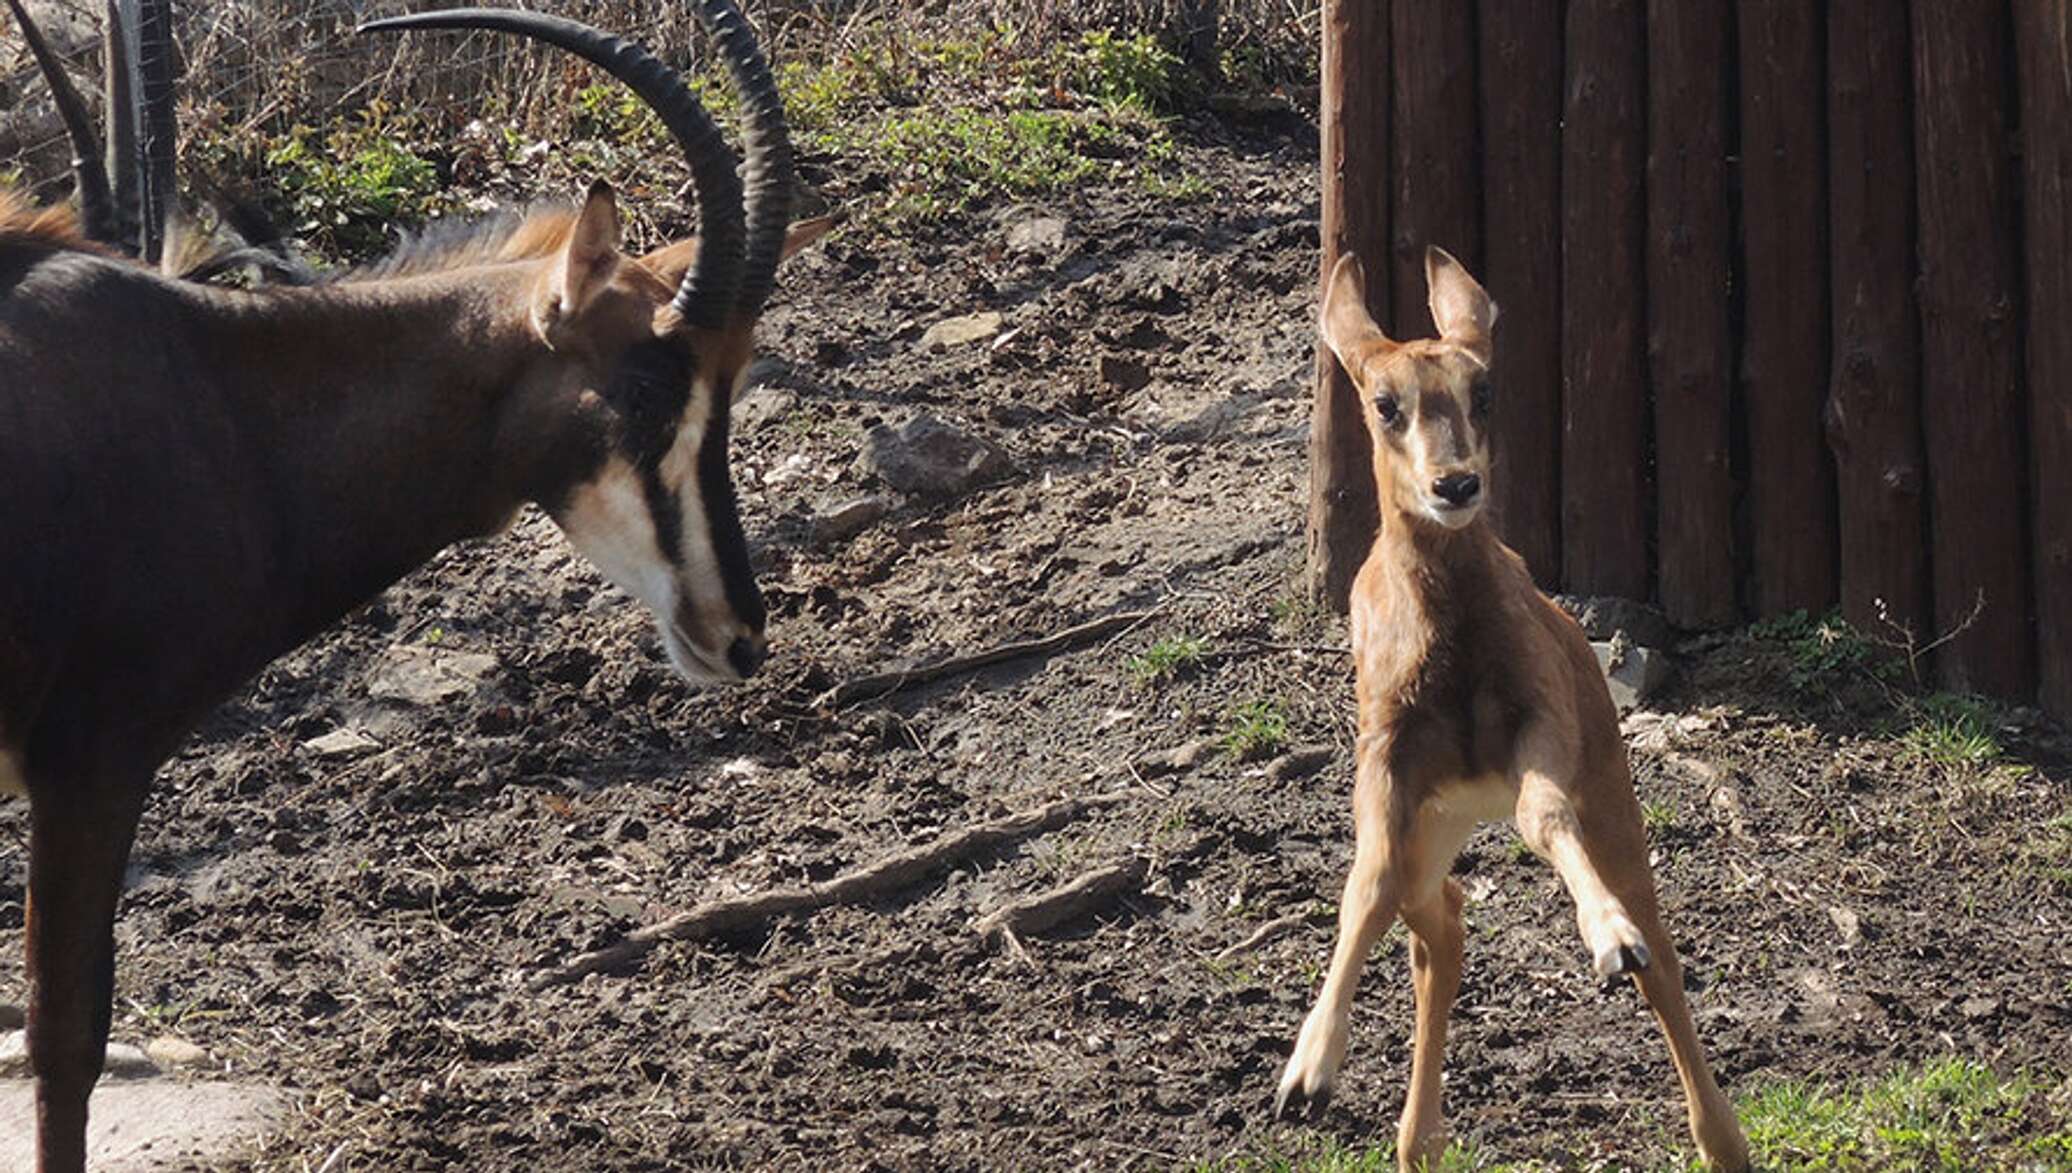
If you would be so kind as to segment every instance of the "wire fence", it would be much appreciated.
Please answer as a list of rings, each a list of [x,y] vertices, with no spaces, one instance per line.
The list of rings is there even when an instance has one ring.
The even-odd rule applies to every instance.
[[[455,123],[480,116],[544,136],[565,124],[574,94],[596,80],[586,66],[535,45],[490,34],[354,36],[353,28],[363,21],[428,7],[422,0],[175,0],[174,13],[182,148],[199,139],[282,133],[296,125],[319,125],[377,104]],[[1090,29],[1156,34],[1194,58],[1211,45],[1208,70],[1235,63],[1252,75],[1302,75],[1314,54],[1318,0],[939,0],[916,4],[885,0],[743,0],[743,8],[775,60],[823,61],[843,54],[890,51],[986,32],[1010,51],[1034,54]],[[0,181],[26,187],[40,201],[61,198],[69,188],[70,146],[18,31],[9,23],[0,33]],[[704,58],[703,40],[687,5],[626,0],[563,0],[531,6],[584,21],[641,41],[678,68],[695,69]],[[70,64],[75,83],[99,107],[101,0],[29,0],[31,15]]]

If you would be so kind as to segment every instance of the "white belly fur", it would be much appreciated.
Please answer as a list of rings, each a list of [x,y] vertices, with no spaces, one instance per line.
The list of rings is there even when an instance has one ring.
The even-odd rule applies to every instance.
[[[27,786],[14,755],[5,749],[0,747],[0,797],[27,797]]]
[[[1427,799],[1427,803],[1440,808],[1447,813],[1462,816],[1478,822],[1499,821],[1513,817],[1517,799],[1516,792],[1504,777],[1492,775],[1487,777],[1467,779],[1441,788]]]

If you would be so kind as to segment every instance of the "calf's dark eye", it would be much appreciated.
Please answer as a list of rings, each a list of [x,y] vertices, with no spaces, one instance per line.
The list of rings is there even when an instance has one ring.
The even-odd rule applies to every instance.
[[[1383,394],[1375,398],[1375,405],[1378,415],[1384,424],[1394,424],[1400,416],[1400,405],[1397,397],[1392,394]]]

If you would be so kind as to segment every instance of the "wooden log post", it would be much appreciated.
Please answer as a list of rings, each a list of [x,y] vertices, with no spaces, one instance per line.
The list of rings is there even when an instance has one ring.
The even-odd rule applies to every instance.
[[[1754,610],[1763,615],[1793,610],[1824,611],[1836,594],[1836,542],[1833,479],[1823,434],[1828,370],[1827,280],[1823,24],[1819,7],[1799,0],[1742,0],[1739,9],[1744,281],[1744,336],[1741,376],[1748,435],[1748,516]]]
[[[1482,0],[1478,15],[1484,217],[1484,283],[1500,307],[1493,372],[1497,393],[1491,421],[1495,467],[1491,489],[1494,519],[1507,543],[1523,557],[1541,587],[1558,590],[1561,574],[1561,124],[1563,33],[1559,6],[1540,0]]]
[[[1351,252],[1367,263],[1369,309],[1377,321],[1388,321],[1385,243],[1388,238],[1389,6],[1380,0],[1326,0],[1322,16],[1322,85],[1320,98],[1322,207],[1320,292],[1340,254]],[[1369,437],[1357,392],[1326,346],[1319,342],[1310,446],[1311,492],[1308,526],[1308,574],[1311,597],[1341,613],[1346,610],[1353,578],[1370,550],[1378,522]]]
[[[2072,330],[2072,195],[2072,37],[2062,4],[2038,3],[2015,5],[2025,168],[2025,211],[2028,311],[2027,364],[2033,519],[2032,524],[2040,701],[2059,719],[2072,719]]]
[[[1391,172],[1394,202],[1390,212],[1391,336],[1401,339],[1429,337],[1435,330],[1427,305],[1425,249],[1433,243],[1449,251],[1473,273],[1482,273],[1474,14],[1470,4],[1406,2],[1392,6]]]
[[[1649,497],[1645,333],[1645,13],[1643,0],[1571,0],[1567,8],[1562,187],[1563,438],[1562,443],[1564,586],[1577,593],[1642,598],[1649,596],[1648,533]]]
[[[1946,685],[2009,697],[2030,696],[2035,678],[2028,540],[2027,416],[2021,392],[2014,186],[2009,151],[2009,14],[2002,0],[1937,0],[1912,4],[1924,419],[1930,481],[1933,604],[1937,634],[1956,632],[1936,655]]]
[[[1845,619],[1862,630],[1895,639],[1888,623],[1925,635],[1930,629],[1924,459],[1921,432],[1914,251],[1914,150],[1907,24],[1895,19],[1891,0],[1832,0],[1828,27],[1829,223],[1832,355],[1826,429],[1837,477],[1840,593]]]
[[[1647,194],[1648,369],[1654,400],[1660,602],[1671,620],[1686,627],[1718,627],[1737,618],[1732,449],[1731,228],[1726,177],[1730,8],[1728,0],[1651,0],[1648,11],[1648,121]]]

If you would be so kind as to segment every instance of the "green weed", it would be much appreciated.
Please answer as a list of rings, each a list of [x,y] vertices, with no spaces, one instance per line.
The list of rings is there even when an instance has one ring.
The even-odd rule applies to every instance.
[[[1877,644],[1842,618],[1838,610],[1815,616],[1802,610],[1779,615],[1752,625],[1749,630],[1753,637],[1780,645],[1788,655],[1787,682],[1798,692],[1812,692],[1830,687],[1845,674],[1863,670],[1880,679],[1891,679],[1899,669],[1890,659],[1881,656]]]
[[[293,230],[323,254],[363,256],[378,252],[388,244],[390,225],[397,221],[419,222],[443,207],[438,168],[405,144],[409,124],[390,125],[381,103],[373,103],[355,119],[335,124],[324,133],[300,124],[266,150],[265,166],[287,202]]]
[[[1208,649],[1207,641],[1196,637],[1181,636],[1163,638],[1152,645],[1143,653],[1129,658],[1125,666],[1132,677],[1139,685],[1147,685],[1165,679],[1178,676],[1196,667]]]
[[[571,121],[571,132],[579,136],[606,140],[629,146],[643,147],[672,142],[670,134],[653,111],[630,90],[618,83],[592,85],[578,92]]]
[[[1285,1147],[1274,1145],[1251,1153],[1204,1161],[1191,1166],[1191,1173],[1394,1173],[1396,1166],[1393,1145],[1356,1148],[1330,1137],[1304,1136]],[[1456,1141],[1443,1152],[1437,1162],[1427,1164],[1427,1173],[1536,1173],[1543,1165],[1499,1163],[1473,1146]]]
[[[1650,838],[1658,838],[1673,832],[1678,824],[1678,812],[1674,803],[1666,799],[1651,799],[1643,802],[1641,808],[1643,822]]]
[[[1175,110],[1191,79],[1183,63],[1153,36],[1143,33],[1125,37],[1105,30],[1085,32],[1079,44],[1061,51],[1063,71],[1071,87],[1109,106],[1132,108],[1145,114]]]
[[[1271,700],[1255,700],[1239,706],[1230,713],[1230,726],[1219,742],[1228,755],[1242,761],[1250,761],[1270,756],[1286,746],[1288,736],[1288,722],[1285,710],[1279,702]]]
[[[1909,724],[1900,737],[1901,753],[1911,760],[1949,766],[1986,765],[1998,760],[2004,751],[1996,735],[1997,716],[1990,702],[1974,696],[1952,693],[1935,693],[1902,704]]]
[[[2040,1132],[2034,1114],[2044,1111],[2045,1088],[2024,1074],[2005,1079],[1982,1065],[1954,1058],[1868,1083],[1837,1086],[1819,1082],[1784,1081],[1759,1089],[1743,1101],[1741,1117],[1760,1165],[1765,1168],[1789,1171],[1851,1169],[1962,1170],[1990,1168],[2072,1170],[2072,1131],[2046,1124]]]

